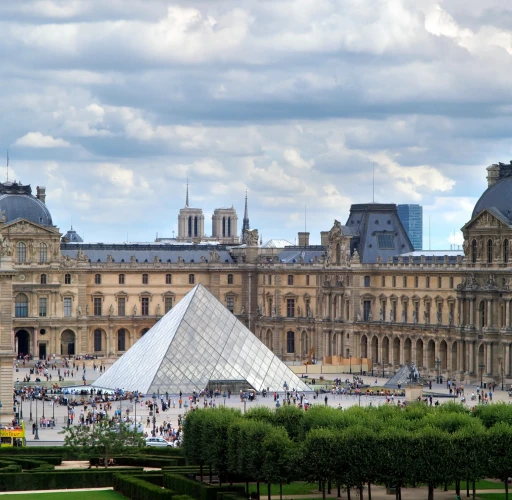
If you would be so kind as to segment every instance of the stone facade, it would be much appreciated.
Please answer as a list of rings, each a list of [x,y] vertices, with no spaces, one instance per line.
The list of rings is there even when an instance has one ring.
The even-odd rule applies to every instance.
[[[509,219],[490,207],[480,211],[464,227],[464,255],[417,255],[409,253],[382,258],[376,243],[357,229],[335,222],[331,230],[322,232],[323,246],[310,246],[306,232],[299,237],[300,246],[286,248],[278,255],[269,256],[258,245],[258,231],[249,229],[242,234],[247,246],[233,247],[194,245],[185,246],[153,244],[135,249],[123,244],[107,246],[61,242],[61,233],[55,226],[42,226],[24,219],[0,223],[4,258],[0,267],[0,313],[1,317],[0,372],[14,351],[39,357],[94,354],[116,358],[127,350],[198,283],[202,283],[284,361],[302,364],[314,347],[316,361],[331,355],[372,359],[376,371],[390,373],[414,361],[423,375],[441,375],[459,380],[512,381],[512,341],[510,255],[512,228]],[[357,205],[350,217],[361,213],[373,224],[381,217],[378,233],[386,236],[388,215],[393,215],[393,205],[376,206],[377,213]],[[364,251],[368,255],[376,254],[373,262],[364,261]],[[493,176],[493,189],[501,180],[498,174]]]

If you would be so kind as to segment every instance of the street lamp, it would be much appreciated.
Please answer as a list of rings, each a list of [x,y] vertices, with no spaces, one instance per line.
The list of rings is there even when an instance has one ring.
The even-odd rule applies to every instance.
[[[153,402],[153,437],[156,437],[156,402],[157,396],[154,392],[152,396]]]
[[[440,374],[441,360],[438,358],[436,358],[435,361],[435,365],[437,369],[437,383],[440,383]]]
[[[35,405],[36,411],[35,428],[35,433],[34,440],[39,440],[38,427],[38,418],[37,413],[38,415],[37,408],[37,400],[36,398]]]
[[[374,360],[372,357],[372,379],[374,376]]]
[[[244,408],[244,415],[246,412],[246,407],[247,399],[248,397],[246,393],[243,393],[242,400],[243,398]]]
[[[30,411],[29,422],[32,422],[33,421],[32,414],[32,405],[33,395],[32,393],[29,397],[30,403]]]
[[[485,368],[485,364],[481,363],[479,364],[480,374],[480,388],[483,388],[483,369]]]
[[[351,355],[349,355],[349,360],[350,374],[352,374],[351,359]]]
[[[504,388],[504,375],[503,360],[501,360],[501,389],[503,392]]]

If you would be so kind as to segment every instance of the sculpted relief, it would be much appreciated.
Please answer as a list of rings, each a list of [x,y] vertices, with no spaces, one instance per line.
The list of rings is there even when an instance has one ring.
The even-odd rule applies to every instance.
[[[350,243],[350,237],[345,236],[343,233],[343,229],[341,223],[336,219],[333,226],[329,232],[328,239],[329,244],[325,258],[325,266],[345,266],[349,263]]]

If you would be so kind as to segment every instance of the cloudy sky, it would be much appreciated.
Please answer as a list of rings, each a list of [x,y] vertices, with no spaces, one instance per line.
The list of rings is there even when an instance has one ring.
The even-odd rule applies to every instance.
[[[487,165],[512,159],[511,131],[512,127],[512,4],[506,0],[222,0],[193,0],[178,2],[159,0],[22,0],[0,3],[1,55],[0,146],[10,150],[9,176],[33,186],[46,185],[54,223],[64,231],[72,224],[89,241],[148,241],[177,232],[177,213],[184,205],[186,178],[190,180],[191,205],[204,208],[207,234],[213,208],[235,205],[242,220],[244,195],[248,191],[251,226],[259,229],[264,238],[286,238],[292,242],[304,226],[304,205],[312,243],[319,243],[319,232],[330,228],[335,217],[345,223],[350,205],[372,200],[372,163],[375,167],[375,201],[422,204],[431,224],[432,248],[448,249],[456,231],[470,218],[472,207],[484,189]]]

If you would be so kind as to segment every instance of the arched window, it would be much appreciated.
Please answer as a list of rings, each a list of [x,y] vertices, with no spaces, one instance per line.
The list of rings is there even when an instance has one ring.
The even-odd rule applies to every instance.
[[[26,261],[26,244],[22,242],[17,243],[17,262],[20,263],[25,263]]]
[[[149,330],[149,328],[144,328],[141,332],[141,336],[144,336]]]
[[[227,279],[228,284],[232,285],[234,281],[233,276],[233,274],[228,274]]]
[[[94,352],[98,352],[102,351],[102,330],[97,328],[94,332]]]
[[[28,317],[28,297],[24,294],[21,293],[16,296],[15,303],[15,317]]]
[[[295,351],[295,334],[293,331],[289,331],[288,333],[287,331],[287,353],[294,353]]]
[[[489,239],[487,243],[487,262],[488,264],[492,264],[493,260],[493,243],[491,239]]]
[[[507,239],[505,239],[503,243],[503,261],[504,263],[508,263],[509,259],[509,240]]]
[[[47,245],[44,243],[40,243],[39,248],[39,263],[46,263],[47,261]]]
[[[65,284],[71,284],[71,274],[65,274]]]
[[[95,274],[95,284],[101,284],[101,274]]]
[[[40,279],[40,283],[43,284],[47,284],[47,275],[45,274],[41,274]]]
[[[119,331],[118,329],[117,344],[117,350],[120,351],[125,351],[126,349],[126,333],[125,329],[120,329]]]
[[[471,259],[472,263],[476,263],[477,261],[477,243],[476,239],[473,239],[471,245]]]

